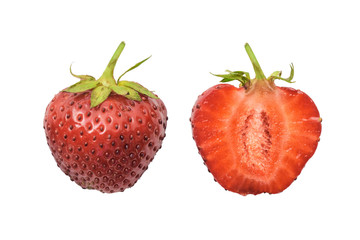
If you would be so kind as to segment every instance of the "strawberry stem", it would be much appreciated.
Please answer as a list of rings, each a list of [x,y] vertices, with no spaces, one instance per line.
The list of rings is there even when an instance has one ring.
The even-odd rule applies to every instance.
[[[125,46],[125,42],[121,42],[113,55],[107,66],[102,75],[99,79],[99,83],[100,81],[104,86],[108,86],[116,84],[114,77],[113,78],[114,69],[118,59],[122,52]]]
[[[252,50],[249,44],[247,43],[246,42],[245,47],[246,51],[251,61],[256,75],[255,78],[257,80],[265,80],[266,78],[261,68],[259,63],[256,58],[255,55]]]

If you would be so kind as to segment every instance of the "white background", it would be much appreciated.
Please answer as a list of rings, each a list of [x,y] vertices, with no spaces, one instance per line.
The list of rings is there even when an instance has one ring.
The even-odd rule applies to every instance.
[[[0,6],[0,78],[1,88],[0,99],[1,155],[0,239],[330,239],[360,239],[359,154],[359,93],[360,83],[359,74],[360,38],[358,34],[360,18],[356,1],[184,1],[1,1]],[[250,71],[254,77],[251,64],[244,49],[245,42],[250,43],[266,75],[276,70],[284,70],[284,76],[289,74],[289,63],[294,62],[296,83],[290,85],[307,93],[316,102],[323,120],[323,130],[319,147],[297,180],[284,193],[273,195],[243,196],[223,190],[206,169],[192,139],[189,118],[197,96],[220,80],[208,72],[223,73],[225,69]],[[119,76],[126,69],[149,55],[154,57],[137,69],[126,75],[126,79],[140,82],[158,94],[167,106],[169,118],[167,136],[153,163],[134,187],[122,193],[108,194],[82,189],[70,180],[57,168],[46,143],[42,123],[46,106],[56,93],[77,81],[69,74],[69,66],[73,62],[73,71],[78,74],[88,74],[99,77],[121,40],[127,44],[115,71],[115,76]],[[279,81],[278,85],[291,86]]]

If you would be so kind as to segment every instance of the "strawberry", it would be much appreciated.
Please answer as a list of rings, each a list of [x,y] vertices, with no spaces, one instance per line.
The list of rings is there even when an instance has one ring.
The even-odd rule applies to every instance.
[[[240,87],[235,87],[229,84],[221,84],[211,87],[198,97],[192,110],[191,121],[193,137],[206,166],[213,175],[215,180],[225,189],[242,195],[266,193],[279,193],[286,189],[298,176],[307,162],[313,155],[317,147],[321,131],[321,120],[317,107],[308,95],[301,91],[286,87],[277,87],[273,80],[278,79],[291,82],[294,74],[294,69],[292,64],[290,78],[281,78],[281,71],[274,72],[270,77],[266,78],[250,46],[246,43],[245,48],[253,65],[256,75],[255,79],[250,79],[249,73],[241,71],[229,71],[225,74],[215,75],[223,78],[221,82],[227,82],[235,80],[240,80]]]
[[[59,92],[47,106],[44,121],[44,126],[47,142],[59,168],[75,182],[83,188],[94,189],[107,193],[119,192],[133,186],[145,171],[157,152],[161,147],[164,138],[167,121],[167,111],[163,102],[149,90],[137,83],[128,81],[120,81],[121,77],[127,72],[137,67],[148,59],[141,61],[121,75],[116,83],[113,74],[114,67],[126,43],[122,42],[117,49],[101,77],[96,81],[94,77],[87,75],[75,75],[70,71],[73,76],[80,78],[79,82]]]

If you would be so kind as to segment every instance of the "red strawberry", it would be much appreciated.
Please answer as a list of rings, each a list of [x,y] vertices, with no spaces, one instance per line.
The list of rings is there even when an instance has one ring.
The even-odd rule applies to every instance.
[[[80,186],[84,188],[95,189],[108,193],[122,191],[134,185],[148,167],[157,152],[161,147],[162,141],[164,139],[167,120],[167,111],[163,103],[158,97],[138,83],[126,81],[115,81],[113,74],[114,67],[125,45],[122,41],[103,74],[98,80],[88,75],[72,75],[81,79],[78,83],[58,93],[48,105],[45,113],[44,126],[47,142],[56,161],[61,170]],[[130,68],[127,72],[137,67],[147,59]]]
[[[215,75],[223,78],[222,83],[238,79],[241,83],[239,88],[226,84],[219,84],[205,91],[197,100],[193,108],[190,120],[192,125],[193,136],[204,162],[218,183],[226,189],[241,194],[278,193],[283,191],[298,177],[306,163],[313,155],[317,147],[321,130],[321,119],[317,108],[313,101],[304,92],[286,87],[277,87],[274,83],[275,78],[291,82],[294,73],[292,64],[290,78],[281,78],[281,71],[274,72],[270,77],[266,78],[249,45],[245,44],[245,48],[252,62],[256,75],[255,79],[250,79],[249,73],[241,71],[227,71],[229,74]]]

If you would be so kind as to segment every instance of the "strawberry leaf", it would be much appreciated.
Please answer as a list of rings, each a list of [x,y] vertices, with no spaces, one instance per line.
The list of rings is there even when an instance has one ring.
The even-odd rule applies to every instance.
[[[127,89],[129,89],[129,93],[126,95],[124,96],[129,99],[139,101],[140,103],[141,99],[141,98],[138,92],[130,88]]]
[[[72,66],[71,64],[70,66],[70,71],[71,75],[75,77],[80,79],[81,80],[96,80],[95,78],[89,75],[77,75],[73,73],[71,68]]]
[[[232,71],[234,72],[227,70],[226,71],[226,72],[238,74],[242,76],[245,75],[246,78],[250,79],[250,74],[248,72],[242,71]]]
[[[138,92],[130,88],[126,88],[128,89],[128,93],[127,95],[123,95],[127,98],[133,100],[140,101],[142,100]]]
[[[121,86],[125,86],[134,90],[149,97],[156,99],[158,99],[158,97],[146,88],[139,84],[135,82],[129,81],[120,81],[119,84]]]
[[[92,91],[91,96],[91,107],[95,107],[97,106],[107,99],[107,98],[110,94],[112,90],[108,87],[104,86],[98,86]]]
[[[125,95],[129,94],[129,91],[127,87],[115,85],[111,85],[110,88],[116,93],[120,95]]]
[[[121,75],[120,76],[117,81],[119,82],[121,77],[127,73],[128,72],[136,68],[149,59],[151,56],[149,56],[149,57],[139,62],[127,70]]]
[[[93,80],[82,80],[78,82],[69,87],[64,90],[66,92],[70,92],[74,93],[86,91],[95,88],[99,83],[97,81]]]
[[[229,82],[235,80],[241,81],[240,82],[242,86],[243,86],[247,85],[245,84],[250,81],[250,76],[248,72],[238,71],[231,71],[227,70],[225,71],[229,73],[227,74],[216,74],[210,73],[213,75],[218,77],[222,77],[223,79],[219,82]]]
[[[112,57],[103,73],[101,77],[97,80],[93,77],[89,75],[77,75],[72,72],[72,65],[70,65],[70,71],[71,75],[75,77],[80,79],[80,81],[63,90],[67,92],[81,92],[89,90],[92,90],[91,95],[91,107],[95,107],[102,103],[108,98],[112,91],[117,94],[125,97],[132,100],[141,101],[142,99],[140,93],[146,95],[152,98],[158,98],[157,96],[147,89],[139,84],[134,82],[122,81],[120,84],[116,82],[113,76],[114,68],[120,55],[125,47],[125,43],[121,42]],[[131,67],[127,70],[119,77],[118,82],[123,75],[139,66],[150,58],[150,56]]]
[[[282,71],[276,71],[271,74],[269,78],[269,80],[274,81],[276,79],[282,80],[287,82],[290,83],[295,83],[292,80],[294,76],[294,65],[292,64],[290,64],[291,72],[290,71],[290,76],[287,78],[283,78],[281,77],[282,73]]]
[[[127,86],[120,85],[113,85],[109,87],[114,91],[114,92],[127,98],[133,100],[140,101],[142,100],[138,92],[135,90]]]
[[[229,82],[235,80],[233,79],[225,78],[220,81],[221,82]]]

